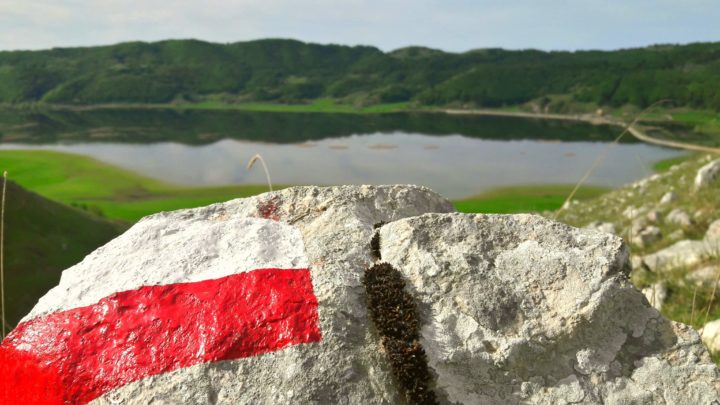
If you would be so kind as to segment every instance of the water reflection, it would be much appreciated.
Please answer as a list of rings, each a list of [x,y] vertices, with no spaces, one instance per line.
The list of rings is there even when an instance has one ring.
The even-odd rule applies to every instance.
[[[468,196],[493,187],[512,185],[548,183],[575,183],[595,158],[606,150],[607,142],[551,142],[535,140],[492,140],[472,138],[460,135],[432,136],[401,132],[336,137],[293,144],[281,144],[225,139],[197,146],[171,142],[144,143],[92,142],[36,144],[2,144],[3,149],[45,149],[82,154],[147,175],[175,183],[192,185],[257,184],[265,182],[261,171],[249,172],[244,168],[249,158],[256,153],[261,153],[269,166],[275,184],[376,184],[405,183],[425,185],[451,198]],[[679,152],[648,145],[635,143],[618,145],[612,148],[606,159],[589,180],[589,185],[618,186],[650,174],[652,163],[658,160],[679,155]]]

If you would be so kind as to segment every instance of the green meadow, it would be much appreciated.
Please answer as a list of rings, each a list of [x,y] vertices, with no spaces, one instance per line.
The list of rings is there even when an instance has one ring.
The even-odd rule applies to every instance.
[[[229,103],[218,100],[210,100],[194,103],[185,103],[167,106],[172,108],[183,109],[218,110],[236,110],[266,112],[280,112],[287,113],[291,112],[334,113],[353,113],[357,114],[372,113],[387,113],[408,111],[410,108],[410,102],[405,102],[374,104],[365,106],[356,106],[351,104],[339,103],[332,99],[324,98],[313,100],[307,103],[289,104],[263,102]]]
[[[133,222],[154,212],[201,206],[240,197],[245,197],[267,191],[267,186],[261,185],[228,186],[218,187],[187,187],[170,184],[103,163],[91,158],[77,155],[46,151],[0,151],[0,167],[9,172],[9,177],[22,186],[47,198],[90,211],[110,219]]]
[[[496,188],[466,199],[458,200],[453,202],[458,211],[469,213],[507,213],[552,211],[560,208],[573,189],[574,185],[528,185],[526,186],[519,186]],[[573,199],[582,200],[598,197],[609,190],[605,188],[584,186],[579,189]]]

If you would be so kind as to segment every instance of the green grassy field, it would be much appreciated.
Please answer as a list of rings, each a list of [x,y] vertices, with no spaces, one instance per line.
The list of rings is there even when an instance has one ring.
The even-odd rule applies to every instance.
[[[408,102],[377,104],[362,107],[358,107],[348,104],[337,103],[334,99],[324,99],[318,99],[308,103],[300,104],[264,103],[257,102],[232,104],[223,102],[218,100],[212,100],[195,103],[186,103],[168,106],[172,108],[185,109],[224,110],[232,109],[237,110],[267,112],[287,112],[342,113],[381,113],[400,112],[409,110],[410,105]]]
[[[12,326],[33,307],[37,299],[58,283],[61,271],[78,262],[86,255],[122,232],[125,227],[74,208],[51,201],[9,182],[7,189],[5,220],[5,287],[8,320]]]
[[[83,208],[111,219],[133,222],[146,215],[161,211],[195,207],[246,196],[257,194],[268,190],[266,186],[185,187],[166,183],[100,162],[91,158],[76,155],[45,151],[0,151],[0,168],[9,171],[9,177],[24,187],[52,200]]]
[[[460,212],[505,213],[530,212],[539,212],[559,209],[573,189],[574,185],[530,185],[528,186],[516,186],[499,188],[485,192],[470,198],[454,201],[455,208]],[[582,200],[596,197],[608,191],[608,189],[597,187],[581,187],[575,195],[575,199]]]

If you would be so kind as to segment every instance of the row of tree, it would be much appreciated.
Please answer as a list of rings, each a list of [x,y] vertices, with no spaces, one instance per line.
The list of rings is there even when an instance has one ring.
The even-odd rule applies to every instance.
[[[221,96],[229,100],[299,102],[324,97],[339,99],[361,99],[367,102],[395,102],[410,101],[428,105],[466,104],[482,107],[495,107],[521,104],[551,95],[566,95],[573,101],[615,106],[628,104],[643,107],[661,99],[672,99],[676,104],[696,108],[720,110],[720,43],[657,46],[616,51],[548,52],[533,50],[512,51],[491,48],[454,54],[416,46],[386,53],[372,47],[307,44],[291,40],[265,40],[228,44],[215,44],[192,40],[176,40],[153,43],[134,42],[102,47],[0,52],[0,103],[38,102],[86,104],[103,103],[161,103]]]

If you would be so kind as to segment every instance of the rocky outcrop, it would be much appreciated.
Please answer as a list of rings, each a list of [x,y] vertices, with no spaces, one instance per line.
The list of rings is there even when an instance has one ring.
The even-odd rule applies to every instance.
[[[440,403],[493,404],[669,404],[708,403],[720,397],[720,375],[693,329],[663,318],[628,281],[628,250],[620,238],[606,233],[577,229],[533,215],[474,215],[451,213],[451,204],[430,190],[414,186],[359,187],[300,187],[196,209],[157,214],[147,218],[64,273],[59,285],[45,296],[4,343],[0,355],[12,352],[43,360],[72,390],[59,393],[74,402],[141,404],[344,403],[396,404],[406,398],[397,381],[408,376],[392,369],[404,351],[388,351],[388,342],[369,317],[364,275],[373,264],[388,263],[403,279],[393,283],[405,287],[402,302],[415,301],[420,340],[407,344],[405,353],[426,353],[430,388]],[[385,318],[382,334],[394,333]],[[377,233],[375,250],[370,242]]]

